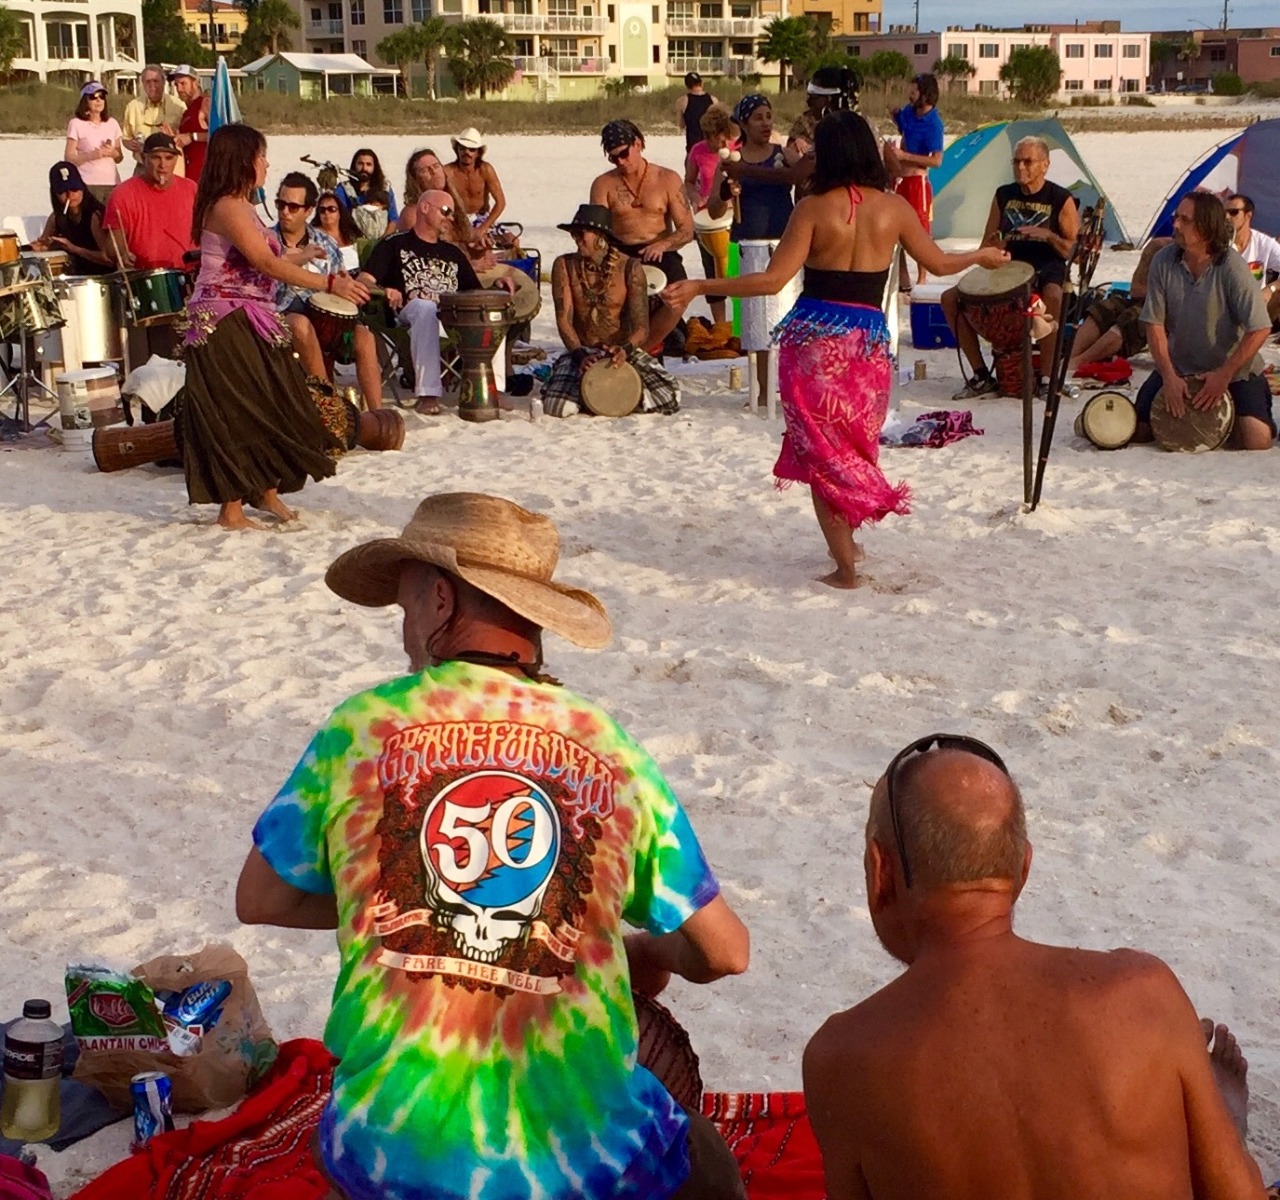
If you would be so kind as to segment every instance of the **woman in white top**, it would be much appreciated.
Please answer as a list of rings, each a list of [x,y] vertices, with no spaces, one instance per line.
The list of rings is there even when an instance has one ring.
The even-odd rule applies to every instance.
[[[108,114],[106,88],[96,80],[82,87],[78,107],[68,126],[63,158],[77,167],[90,193],[104,204],[111,191],[120,182],[116,164],[123,160],[123,135],[119,123]]]

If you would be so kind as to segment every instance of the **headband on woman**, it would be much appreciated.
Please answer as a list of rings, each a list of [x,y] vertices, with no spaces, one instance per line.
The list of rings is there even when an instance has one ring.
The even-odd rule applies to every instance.
[[[740,126],[744,126],[754,112],[761,106],[771,107],[771,102],[766,95],[759,93],[750,93],[742,97],[738,102],[733,112],[733,120]]]

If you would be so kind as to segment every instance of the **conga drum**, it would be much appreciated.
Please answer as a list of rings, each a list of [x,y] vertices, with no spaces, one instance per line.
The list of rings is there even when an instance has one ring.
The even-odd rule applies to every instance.
[[[732,209],[728,207],[720,218],[711,218],[705,207],[694,214],[693,222],[695,235],[700,245],[715,264],[715,278],[722,279],[727,277],[731,227],[733,218]]]
[[[499,419],[500,414],[496,399],[497,389],[492,367],[493,359],[514,316],[511,296],[504,290],[481,290],[442,294],[437,302],[440,322],[457,343],[462,365],[458,412],[461,419],[480,422]]]
[[[621,417],[629,415],[640,405],[643,393],[643,387],[640,375],[630,363],[624,362],[616,366],[607,358],[601,358],[590,364],[582,374],[580,380],[580,391],[583,407],[595,415],[609,417]]]
[[[1193,408],[1188,402],[1183,417],[1174,417],[1169,410],[1161,388],[1152,404],[1150,424],[1155,441],[1166,451],[1196,453],[1218,449],[1225,443],[1233,428],[1235,417],[1234,403],[1229,393],[1223,393],[1208,410]],[[1185,380],[1188,398],[1198,392],[1203,385],[1203,378],[1189,377]]]
[[[175,435],[175,421],[167,420],[144,425],[94,428],[92,438],[92,452],[95,464],[105,474],[145,464],[182,459]]]
[[[1132,440],[1137,427],[1137,411],[1129,397],[1119,391],[1107,390],[1096,393],[1088,400],[1075,419],[1074,428],[1076,435],[1086,439],[1098,449],[1112,450],[1124,447]]]
[[[405,424],[403,416],[398,411],[387,409],[371,410],[358,413],[357,442],[360,447],[372,451],[401,450],[405,439]]]
[[[327,292],[318,291],[311,294],[306,301],[307,316],[313,326],[322,355],[329,363],[340,354],[344,337],[355,329],[360,309],[352,302]]]
[[[1029,263],[1011,262],[994,269],[974,267],[963,276],[957,285],[962,313],[979,335],[991,344],[994,373],[1000,395],[1021,397],[1023,389],[1023,359],[1027,329],[1027,313],[1035,272]]]
[[[692,1047],[688,1034],[671,1013],[657,1000],[639,993],[632,993],[638,1028],[637,1062],[657,1078],[675,1100],[687,1109],[700,1111],[703,1092],[703,1084],[698,1057]]]

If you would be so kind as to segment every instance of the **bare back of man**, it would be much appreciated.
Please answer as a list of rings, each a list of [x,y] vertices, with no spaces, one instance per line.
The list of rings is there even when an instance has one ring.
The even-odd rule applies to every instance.
[[[1129,1200],[1227,1196],[1262,1200],[1261,1180],[1248,1162],[1215,1085],[1196,1014],[1171,973],[1159,961],[1134,952],[1101,953],[1042,946],[1013,938],[957,962],[922,961],[868,1002],[828,1020],[806,1057],[806,1090],[815,1127],[834,1131],[823,1142],[830,1200],[916,1200],[926,1194],[950,1200],[1079,1200],[1083,1197],[1124,1197]],[[828,1150],[834,1138],[840,1147],[834,1162]]]

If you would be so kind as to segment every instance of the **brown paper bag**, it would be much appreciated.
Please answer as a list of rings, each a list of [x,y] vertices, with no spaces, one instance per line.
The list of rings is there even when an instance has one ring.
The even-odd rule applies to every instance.
[[[278,1050],[249,979],[246,961],[229,945],[211,945],[190,956],[166,955],[151,960],[132,971],[155,990],[182,990],[202,982],[226,979],[233,984],[216,1027],[204,1037],[198,1054],[181,1058],[167,1051],[155,1053],[126,1050],[81,1050],[72,1077],[103,1092],[111,1103],[123,1110],[133,1108],[129,1088],[133,1075],[148,1071],[164,1071],[173,1082],[172,1106],[175,1111],[196,1113],[234,1105],[273,1063]]]

